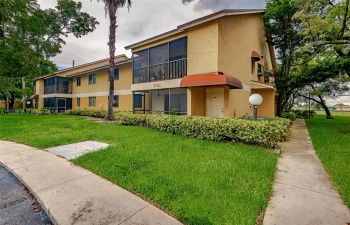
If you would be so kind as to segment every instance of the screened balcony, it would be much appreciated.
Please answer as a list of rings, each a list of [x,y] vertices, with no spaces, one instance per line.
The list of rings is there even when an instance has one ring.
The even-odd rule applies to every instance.
[[[133,84],[149,82],[174,79],[179,79],[187,75],[187,37],[179,39],[157,46],[137,52],[133,53]]]
[[[71,78],[59,77],[52,77],[45,80],[44,81],[44,94],[52,94],[56,93],[65,94],[72,94],[72,80]]]

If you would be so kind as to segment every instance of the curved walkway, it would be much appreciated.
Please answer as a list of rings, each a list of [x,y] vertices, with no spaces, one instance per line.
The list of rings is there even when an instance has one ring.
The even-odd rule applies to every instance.
[[[181,223],[152,205],[125,190],[89,171],[74,165],[68,161],[44,150],[40,150],[24,145],[6,141],[0,141],[0,163],[10,171],[23,182],[50,216],[51,220],[56,224],[68,225],[69,224],[92,224],[96,225],[103,224],[140,224],[144,225],[151,224],[165,224],[169,225]]]
[[[304,120],[296,120],[291,127],[288,140],[282,144],[282,154],[278,161],[277,169],[272,197],[264,217],[264,225],[314,225],[346,225],[350,223],[350,212],[347,206],[344,205],[339,193],[335,190],[329,177],[315,152]]]

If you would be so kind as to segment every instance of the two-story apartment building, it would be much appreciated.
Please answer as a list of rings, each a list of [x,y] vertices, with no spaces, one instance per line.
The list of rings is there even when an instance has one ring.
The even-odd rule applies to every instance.
[[[125,110],[140,113],[169,113],[174,110],[180,114],[203,116],[234,117],[250,116],[251,112],[251,107],[248,100],[251,94],[257,93],[263,96],[263,102],[258,109],[258,116],[274,116],[275,106],[275,88],[271,85],[273,72],[276,68],[274,52],[272,47],[267,44],[262,19],[263,10],[224,10],[179,26],[173,30],[125,47],[132,52],[132,59],[122,55],[116,57],[114,104],[115,110]],[[60,71],[38,78],[36,82],[36,93],[39,97],[39,107],[50,107],[58,111],[70,108],[77,109],[107,109],[108,103],[108,59],[105,59]]]

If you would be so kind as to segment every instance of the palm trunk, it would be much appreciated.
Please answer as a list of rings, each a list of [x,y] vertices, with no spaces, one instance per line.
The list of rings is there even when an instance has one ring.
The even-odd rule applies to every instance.
[[[113,112],[113,104],[114,98],[113,100],[114,92],[114,76],[115,58],[114,60],[115,55],[116,27],[116,9],[111,2],[109,5],[109,17],[110,21],[109,38],[109,44],[108,42],[109,48],[109,58],[110,56],[109,63],[110,68],[109,79],[109,84],[110,82],[109,89],[109,93],[108,110],[107,119],[110,120],[115,120]]]

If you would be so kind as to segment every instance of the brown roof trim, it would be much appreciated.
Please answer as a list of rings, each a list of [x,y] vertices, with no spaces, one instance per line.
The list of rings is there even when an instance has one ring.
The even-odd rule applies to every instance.
[[[212,86],[223,85],[227,85],[232,89],[243,89],[243,86],[241,82],[236,78],[232,76],[225,74],[221,72],[210,72],[212,73],[200,74],[186,76],[182,78],[180,83],[180,87],[197,87]]]
[[[183,32],[183,30],[174,29],[169,31],[168,32],[162,33],[158,35],[152,37],[130,45],[124,47],[126,51],[127,50],[128,50],[138,46],[152,42],[162,38],[177,34]]]
[[[82,71],[65,76],[68,77],[72,77],[81,75],[86,73],[93,72],[103,69],[105,69],[109,68],[109,64],[105,64],[107,65],[101,66],[87,70]],[[122,64],[131,63],[132,61],[131,57],[130,59],[125,60],[121,61],[115,63],[115,66],[124,65]]]
[[[101,62],[108,60],[110,59],[108,58],[104,58],[106,59],[103,59],[95,61],[80,65],[74,67],[70,67],[62,70],[57,71],[53,73],[42,76],[36,78],[36,80],[48,77],[54,75],[71,70],[79,68],[93,64]],[[126,60],[129,59],[125,54],[119,54],[121,55],[116,55],[115,58],[120,57],[124,57]]]
[[[125,47],[126,51],[127,50],[146,44],[150,43],[154,41],[180,33],[189,28],[192,27],[205,23],[218,18],[226,16],[239,15],[248,14],[263,13],[266,11],[263,9],[225,9],[197,19],[191,21],[177,26],[177,28],[172,30],[155,36],[136,43],[126,46]]]
[[[264,87],[270,89],[276,90],[274,86],[270,84],[264,83],[254,80],[250,80],[250,83],[256,85]]]

